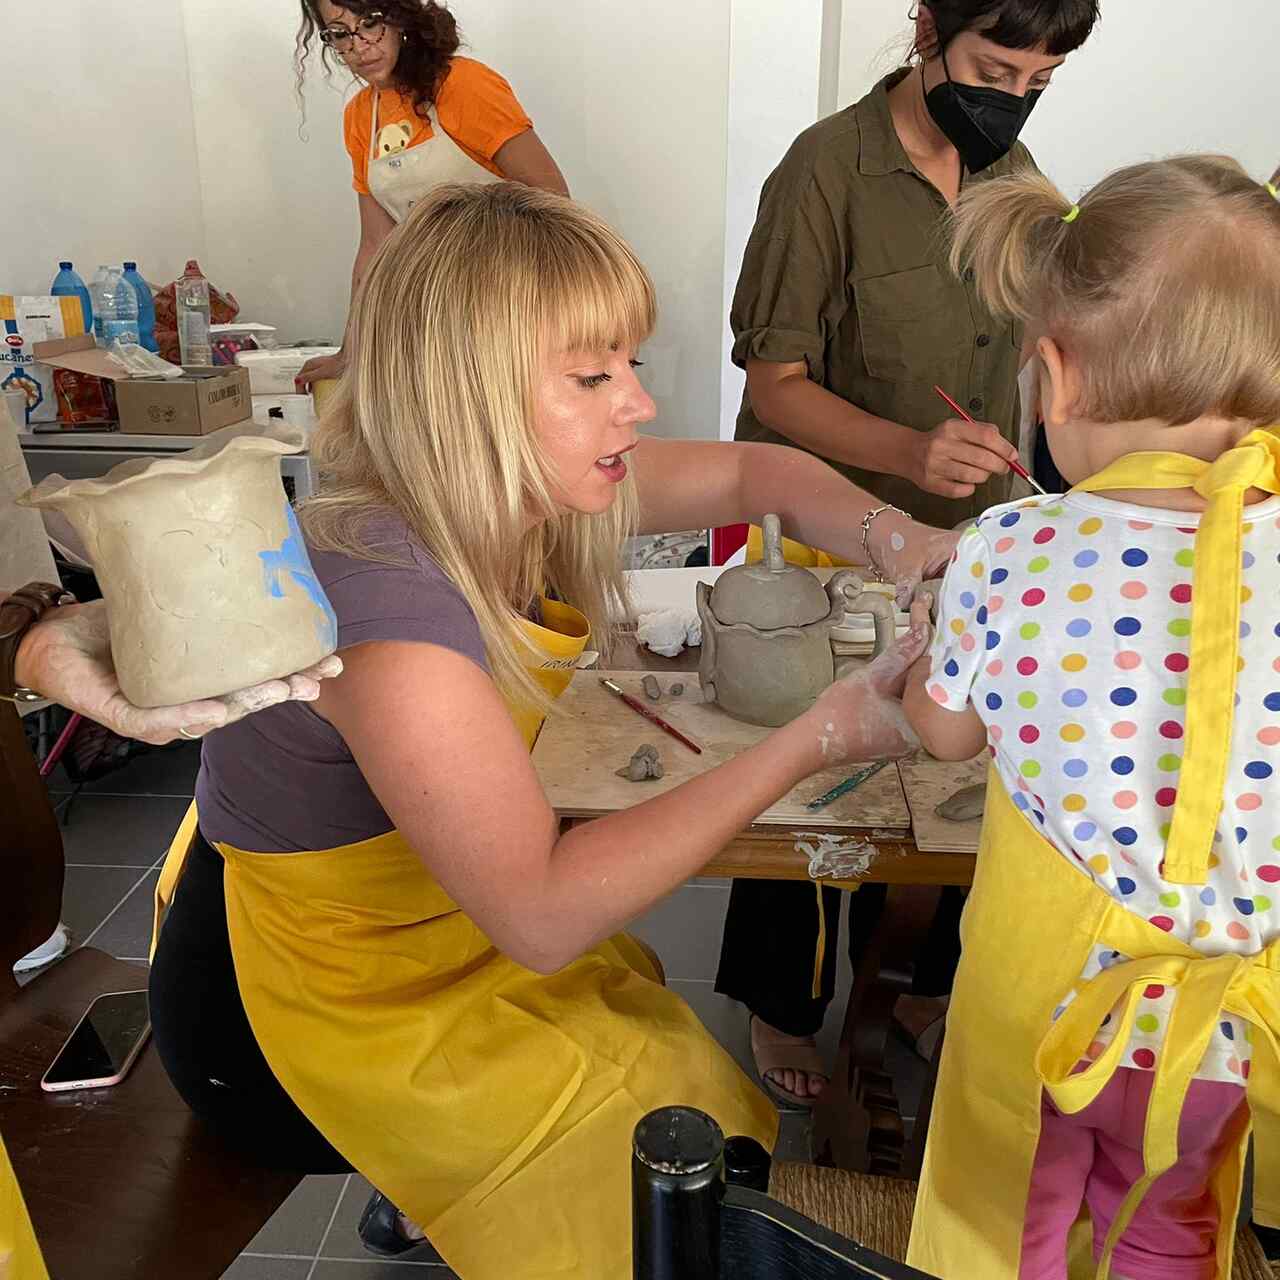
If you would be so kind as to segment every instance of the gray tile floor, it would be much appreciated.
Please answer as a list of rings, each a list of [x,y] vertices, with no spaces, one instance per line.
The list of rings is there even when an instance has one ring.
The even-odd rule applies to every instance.
[[[119,957],[144,962],[149,950],[152,892],[162,856],[191,797],[199,750],[184,744],[137,758],[126,767],[88,786],[67,805],[71,787],[59,770],[50,780],[56,806],[63,815],[67,868],[63,915],[77,945],[90,943]],[[306,1178],[225,1275],[224,1280],[391,1280],[447,1280],[452,1274],[428,1244],[394,1262],[381,1262],[362,1251],[355,1227],[370,1188],[355,1175]],[[751,1075],[752,1070],[744,1009],[712,989],[728,895],[727,882],[700,880],[683,886],[636,923],[635,931],[660,953],[671,985]],[[778,1157],[793,1160],[809,1159],[810,1129],[808,1113],[784,1113]],[[846,961],[841,983],[819,1043],[833,1057],[849,981]],[[903,1051],[898,1057],[905,1090],[914,1095],[923,1067]]]

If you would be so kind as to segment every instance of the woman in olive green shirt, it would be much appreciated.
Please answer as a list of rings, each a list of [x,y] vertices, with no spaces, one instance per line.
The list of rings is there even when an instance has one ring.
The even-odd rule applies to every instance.
[[[819,455],[883,500],[930,524],[950,527],[1012,497],[1019,416],[1017,381],[1023,337],[1019,327],[993,317],[976,296],[971,273],[960,279],[949,272],[946,214],[963,187],[1034,162],[1016,137],[1056,68],[1087,38],[1098,17],[1097,0],[934,0],[918,5],[912,65],[888,76],[861,101],[803,132],[765,184],[732,306],[733,359],[748,375],[735,438],[795,445]],[[814,891],[802,885],[738,880],[733,887],[716,987],[752,1010],[752,1044],[766,1087],[786,1101],[808,1104],[827,1079],[813,1042],[834,988],[839,895],[823,892],[828,938],[821,995],[813,999],[813,965],[818,923]],[[916,986],[926,995],[947,991],[957,949],[958,892],[939,913]],[[854,953],[883,902],[883,885],[851,894],[850,949]],[[948,417],[935,383],[968,409],[976,423]]]

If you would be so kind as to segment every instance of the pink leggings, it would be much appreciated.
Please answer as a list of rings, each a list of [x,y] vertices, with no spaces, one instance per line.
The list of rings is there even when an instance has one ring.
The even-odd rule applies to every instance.
[[[1143,1174],[1143,1132],[1154,1073],[1121,1067],[1089,1108],[1073,1116],[1062,1115],[1045,1095],[1042,1105],[1042,1127],[1031,1179],[1018,1280],[1067,1280],[1067,1236],[1083,1202],[1088,1206],[1093,1225],[1095,1254],[1100,1257],[1105,1238],[1128,1190]],[[1112,1273],[1133,1280],[1214,1280],[1219,1215],[1209,1190],[1209,1178],[1238,1136],[1245,1096],[1243,1086],[1195,1079],[1190,1086],[1179,1127],[1179,1162],[1153,1184],[1114,1252]]]

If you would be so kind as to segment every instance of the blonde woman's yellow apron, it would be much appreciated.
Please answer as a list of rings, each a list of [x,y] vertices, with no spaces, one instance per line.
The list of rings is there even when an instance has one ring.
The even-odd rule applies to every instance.
[[[771,1147],[777,1134],[777,1113],[679,998],[666,990],[642,946],[623,933],[601,944],[550,977],[535,974],[502,955],[449,898],[398,832],[354,844],[305,854],[254,853],[223,845],[227,919],[239,988],[253,1031],[272,1070],[298,1106],[342,1155],[424,1229],[444,1258],[465,1280],[624,1280],[630,1276],[629,1142],[634,1124],[650,1109],[678,1102],[714,1115],[727,1133],[747,1133]],[[536,678],[553,698],[564,692],[588,638],[586,619],[567,605],[543,600],[542,626],[526,625],[541,656]],[[174,842],[157,895],[167,903],[196,826],[192,810]],[[513,714],[530,746],[542,721],[537,714],[516,708]]]
[[[1039,1133],[1042,1089],[1063,1113],[1077,1114],[1098,1096],[1122,1061],[1140,996],[1148,984],[1162,984],[1178,993],[1163,1049],[1158,1058],[1144,1137],[1144,1175],[1130,1191],[1111,1229],[1096,1275],[1108,1276],[1112,1251],[1155,1178],[1176,1162],[1178,1124],[1184,1099],[1220,1013],[1224,1009],[1250,1022],[1255,1056],[1246,1088],[1256,1142],[1254,1218],[1280,1224],[1280,941],[1253,955],[1205,956],[1128,911],[1071,866],[1018,811],[993,770],[974,883],[962,922],[962,957],[952,1000],[908,1258],[909,1264],[947,1280],[1015,1280],[1019,1265],[1025,1208]],[[1084,490],[1192,488],[1209,501],[1195,540],[1191,642],[1184,760],[1165,860],[1166,878],[1178,884],[1204,884],[1224,787],[1237,676],[1243,493],[1253,487],[1280,494],[1280,440],[1272,431],[1255,431],[1212,464],[1178,454],[1144,453],[1127,456],[1075,488]],[[1228,1278],[1250,1122],[1242,1117],[1231,1152],[1214,1176],[1212,1189],[1224,1226],[1218,1241],[1218,1277]],[[1104,1017],[1119,1004],[1124,1011],[1111,1045],[1086,1069],[1074,1075]],[[1099,943],[1131,958],[1080,984],[1088,954]],[[1052,1013],[1072,987],[1079,993],[1055,1023]]]
[[[20,1188],[2,1140],[0,1140],[0,1280],[49,1280],[49,1275],[36,1239]]]

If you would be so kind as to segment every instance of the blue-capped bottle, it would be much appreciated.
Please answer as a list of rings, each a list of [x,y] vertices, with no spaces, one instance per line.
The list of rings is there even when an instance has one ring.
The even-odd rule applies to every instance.
[[[139,344],[149,351],[155,352],[159,350],[155,335],[156,316],[153,295],[151,288],[137,270],[137,263],[133,261],[124,261],[123,280],[132,287],[137,297],[139,336]]]
[[[83,280],[75,270],[71,261],[60,261],[59,271],[52,284],[50,290],[51,296],[76,296],[80,299],[84,321],[84,332],[91,335],[94,331],[93,324],[93,310],[89,291]]]

